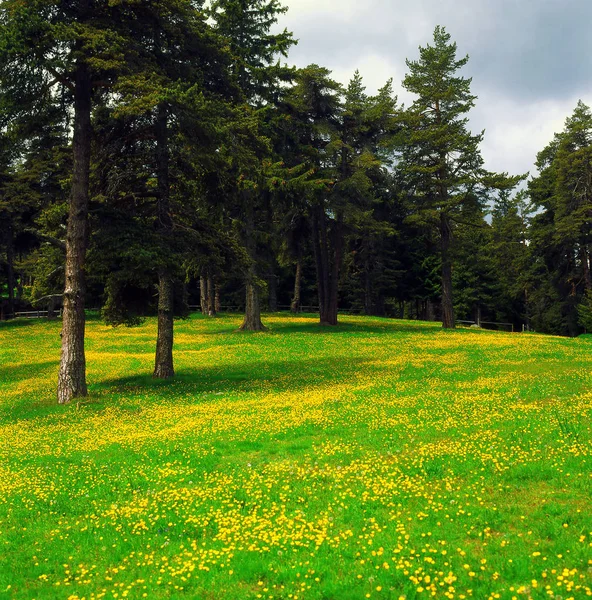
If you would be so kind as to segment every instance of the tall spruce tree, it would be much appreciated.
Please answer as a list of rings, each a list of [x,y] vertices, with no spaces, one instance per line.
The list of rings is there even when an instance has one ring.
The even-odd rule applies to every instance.
[[[60,89],[64,101],[73,110],[72,139],[73,162],[66,244],[64,306],[62,334],[62,351],[58,379],[58,403],[69,403],[73,398],[87,395],[85,352],[84,347],[85,317],[85,264],[88,236],[88,217],[92,127],[91,119],[94,99],[100,91],[112,83],[118,73],[126,64],[126,53],[136,34],[134,12],[138,5],[131,3],[83,0],[79,2],[35,0],[24,3],[17,0],[4,0],[0,6],[0,84],[5,94],[12,96],[15,118],[26,119],[33,105],[47,98],[47,89]]]
[[[509,189],[516,185],[520,179],[485,172],[479,147],[485,133],[474,135],[469,131],[467,115],[475,103],[476,97],[470,92],[471,80],[458,73],[468,63],[468,56],[457,59],[457,46],[443,27],[436,26],[432,44],[419,48],[419,60],[407,60],[408,72],[403,81],[403,86],[417,97],[405,114],[400,166],[406,174],[417,217],[439,230],[442,288],[442,320],[444,328],[455,328],[452,280],[452,248],[454,229],[465,204],[477,198],[484,204],[487,199],[487,191],[494,188]]]
[[[279,17],[288,10],[277,0],[215,0],[212,4],[210,14],[215,23],[216,31],[227,39],[233,59],[232,70],[244,95],[248,108],[260,123],[259,131],[252,130],[253,149],[249,158],[242,151],[243,165],[250,164],[249,172],[245,172],[236,160],[233,169],[238,170],[237,179],[238,184],[228,202],[233,205],[235,214],[239,212],[242,225],[241,237],[250,260],[244,274],[246,297],[245,319],[240,329],[258,331],[264,329],[260,315],[260,298],[263,281],[261,270],[269,271],[270,259],[263,261],[259,251],[260,246],[269,247],[262,238],[269,227],[270,218],[266,163],[273,162],[271,153],[261,152],[263,147],[261,136],[266,134],[265,125],[269,112],[278,101],[282,91],[282,84],[291,81],[294,69],[280,63],[295,42],[291,33],[286,30],[276,32],[272,31]],[[259,166],[253,163],[254,158],[259,160]],[[268,266],[262,270],[261,263]]]

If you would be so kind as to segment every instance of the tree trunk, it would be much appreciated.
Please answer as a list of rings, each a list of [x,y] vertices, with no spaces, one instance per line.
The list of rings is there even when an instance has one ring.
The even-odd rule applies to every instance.
[[[336,265],[334,261],[332,270],[331,268],[329,238],[327,230],[326,216],[324,211],[324,207],[320,203],[314,208],[313,225],[313,245],[317,270],[317,282],[318,286],[320,321],[321,325],[337,325],[337,291],[334,287],[338,283],[332,278]],[[334,242],[338,239],[334,237]]]
[[[269,311],[273,313],[278,312],[277,289],[277,277],[275,273],[271,273],[268,278],[268,303]]]
[[[173,355],[174,315],[174,289],[173,280],[166,270],[160,270],[159,275],[158,316],[158,329],[156,349],[155,366],[153,377],[161,379],[171,378],[174,376]]]
[[[203,272],[200,276],[200,307],[202,314],[207,315],[207,295],[208,297],[207,288],[207,279]]]
[[[14,292],[15,288],[14,253],[14,238],[12,225],[9,225],[7,234],[6,245],[7,273],[8,297],[8,302],[7,307],[9,315],[14,316],[15,310],[15,296]]]
[[[375,312],[373,311],[372,290],[371,279],[370,266],[370,262],[368,252],[364,254],[366,254],[364,261],[364,271],[363,275],[364,279],[364,313],[367,315],[371,315]]]
[[[215,296],[214,281],[212,276],[208,274],[207,283],[207,298],[208,316],[216,316],[215,300]]]
[[[581,259],[583,267],[583,275],[586,292],[592,291],[592,277],[590,267],[589,253],[586,246],[582,246],[581,251]]]
[[[220,285],[217,283],[215,284],[214,297],[214,303],[215,313],[219,313],[221,310]]]
[[[330,289],[328,309],[324,321],[326,325],[338,325],[338,303],[339,281],[343,251],[344,242],[343,235],[343,215],[338,213],[335,221],[332,238],[333,246],[331,271],[330,280]]]
[[[61,358],[58,376],[57,399],[60,404],[68,403],[74,398],[87,396],[85,352],[84,348],[85,326],[85,263],[88,233],[89,178],[91,146],[91,80],[89,68],[84,62],[79,61],[76,67],[73,150],[72,190],[69,207],[66,242],[65,286],[64,297]]]
[[[452,231],[450,223],[446,215],[442,212],[440,216],[441,250],[442,274],[442,316],[443,328],[450,329],[455,328],[455,321],[453,305],[452,282],[452,264],[450,255],[450,251]]]
[[[155,360],[154,378],[166,379],[174,376],[173,357],[174,315],[174,289],[173,278],[166,267],[160,267],[158,274],[158,327]],[[170,214],[169,152],[168,147],[168,117],[166,105],[162,103],[158,105],[156,127],[156,142],[158,189],[158,206],[159,229],[162,238],[161,242],[165,244],[172,230],[172,220]]]
[[[302,269],[302,263],[300,257],[297,262],[296,267],[294,289],[294,294],[291,303],[290,309],[292,313],[299,313],[301,309],[301,291]]]
[[[253,207],[249,198],[246,198],[246,204],[247,212],[245,220],[245,243],[251,262],[247,270],[245,283],[246,291],[246,295],[245,318],[239,329],[245,331],[262,331],[267,330],[261,321],[260,302],[260,292],[257,284],[256,255],[254,234],[255,236],[255,225],[254,220]]]
[[[260,316],[260,304],[259,291],[256,285],[248,280],[246,287],[246,302],[245,317],[240,329],[244,331],[265,331],[266,327],[262,323]]]

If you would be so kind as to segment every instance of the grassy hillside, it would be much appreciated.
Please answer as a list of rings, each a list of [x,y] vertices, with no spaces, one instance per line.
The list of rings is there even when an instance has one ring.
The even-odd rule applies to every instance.
[[[88,325],[89,403],[64,407],[54,406],[60,323],[0,323],[0,598],[153,598],[339,600],[371,598],[581,598],[592,595],[592,341],[468,330],[447,333],[434,324],[347,317],[337,329],[319,329],[314,317],[267,317],[270,333],[238,334],[239,316],[207,320],[197,316],[176,326],[176,381],[155,383],[151,377],[156,322],[133,329],[110,329],[96,320]]]

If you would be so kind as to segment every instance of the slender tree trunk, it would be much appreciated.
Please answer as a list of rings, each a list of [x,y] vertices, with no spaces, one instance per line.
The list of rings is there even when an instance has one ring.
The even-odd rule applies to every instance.
[[[292,313],[299,313],[301,309],[301,291],[302,269],[302,262],[300,257],[299,257],[296,264],[295,280],[294,287],[294,294],[291,303],[290,309]]]
[[[441,250],[442,274],[442,316],[443,328],[450,329],[455,328],[455,321],[453,305],[452,280],[452,265],[450,253],[451,240],[452,232],[450,222],[446,215],[442,212],[440,216]]]
[[[273,313],[278,312],[277,289],[277,276],[272,272],[268,278],[268,303],[269,311]]]
[[[200,276],[200,307],[202,314],[207,315],[207,298],[208,294],[207,285],[207,278],[203,272]]]
[[[210,274],[208,277],[208,291],[207,295],[208,301],[207,300],[208,312],[208,316],[216,316],[215,299],[215,295],[214,282],[213,278]]]
[[[344,242],[343,233],[343,215],[341,213],[337,214],[332,236],[333,246],[333,261],[331,267],[329,304],[325,320],[325,324],[334,326],[338,324],[338,306],[339,278],[343,253]]]
[[[336,297],[333,293],[329,239],[327,229],[326,216],[322,205],[318,204],[315,208],[315,213],[313,219],[313,245],[317,269],[317,279],[319,299],[320,321],[321,325],[335,325],[337,322],[337,314]]]
[[[154,378],[166,379],[174,376],[173,357],[174,317],[174,288],[173,279],[166,267],[158,269],[158,327],[155,360]],[[157,109],[156,134],[157,152],[158,200],[158,208],[159,228],[163,243],[170,236],[172,229],[172,220],[170,214],[169,152],[168,147],[168,117],[166,104],[161,103]]]
[[[364,271],[363,275],[364,279],[364,311],[367,316],[373,314],[372,289],[371,283],[370,262],[368,253],[366,251],[366,255],[364,261]]]
[[[260,301],[260,291],[257,284],[257,277],[255,249],[255,227],[253,209],[250,199],[246,198],[246,202],[247,212],[245,220],[245,243],[251,262],[247,271],[245,280],[246,296],[245,316],[240,329],[244,331],[264,331],[266,329],[261,320]]]
[[[85,327],[85,263],[88,235],[89,180],[91,145],[91,78],[88,66],[80,60],[76,67],[73,151],[73,165],[72,186],[67,227],[65,277],[61,358],[58,376],[57,397],[58,403],[64,404],[68,403],[74,398],[87,396],[85,349],[84,350]]]
[[[14,264],[15,260],[14,253],[14,237],[12,225],[9,225],[7,234],[6,245],[7,273],[8,297],[8,302],[7,306],[8,312],[11,316],[14,316],[15,310],[15,275]]]
[[[583,275],[586,292],[592,291],[592,277],[590,267],[590,260],[589,253],[586,246],[582,246],[581,251],[581,260],[583,267]]]
[[[173,280],[166,270],[159,270],[158,307],[158,329],[155,361],[154,378],[163,379],[171,378],[174,376],[173,353],[174,319],[174,289]]]
[[[218,313],[221,311],[220,284],[216,283],[215,283],[214,294],[214,304],[215,312]]]

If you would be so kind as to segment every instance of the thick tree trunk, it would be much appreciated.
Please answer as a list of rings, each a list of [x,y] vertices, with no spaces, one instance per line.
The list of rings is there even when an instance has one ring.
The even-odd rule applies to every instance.
[[[89,178],[91,146],[91,79],[88,66],[84,62],[79,62],[76,68],[74,123],[72,191],[70,201],[66,240],[66,256],[61,358],[58,376],[57,399],[60,404],[68,403],[74,398],[87,396],[85,352],[84,348],[85,326],[85,263],[88,233]]]
[[[301,292],[302,270],[302,263],[300,257],[297,262],[296,267],[294,289],[294,294],[291,303],[290,309],[292,313],[299,313],[301,309]]]
[[[8,294],[8,299],[7,310],[9,315],[14,316],[15,310],[15,276],[14,263],[15,259],[14,254],[14,238],[12,226],[9,226],[8,229],[6,243],[7,276]]]
[[[207,280],[206,276],[202,273],[200,277],[200,307],[202,314],[207,315],[207,301],[208,293],[207,286]]]
[[[154,377],[164,379],[174,377],[173,356],[174,314],[174,288],[173,279],[167,268],[161,267],[158,273],[158,326],[155,362]],[[168,146],[168,118],[166,105],[161,103],[158,107],[156,126],[158,192],[158,213],[160,233],[164,241],[170,236],[172,229],[172,222],[170,211],[169,151]]]
[[[450,253],[451,240],[452,232],[449,220],[445,214],[441,213],[440,229],[441,237],[442,286],[442,318],[443,328],[450,329],[455,328],[455,321],[453,305],[452,280],[452,265]]]
[[[160,270],[159,275],[158,316],[158,329],[155,361],[154,378],[165,379],[174,377],[173,354],[174,320],[174,291],[173,278],[164,270]]]
[[[215,295],[215,290],[213,277],[209,274],[207,281],[207,300],[208,316],[216,316]]]
[[[245,317],[240,329],[244,331],[265,331],[266,329],[261,320],[259,291],[256,285],[249,280],[246,284],[246,302]]]

